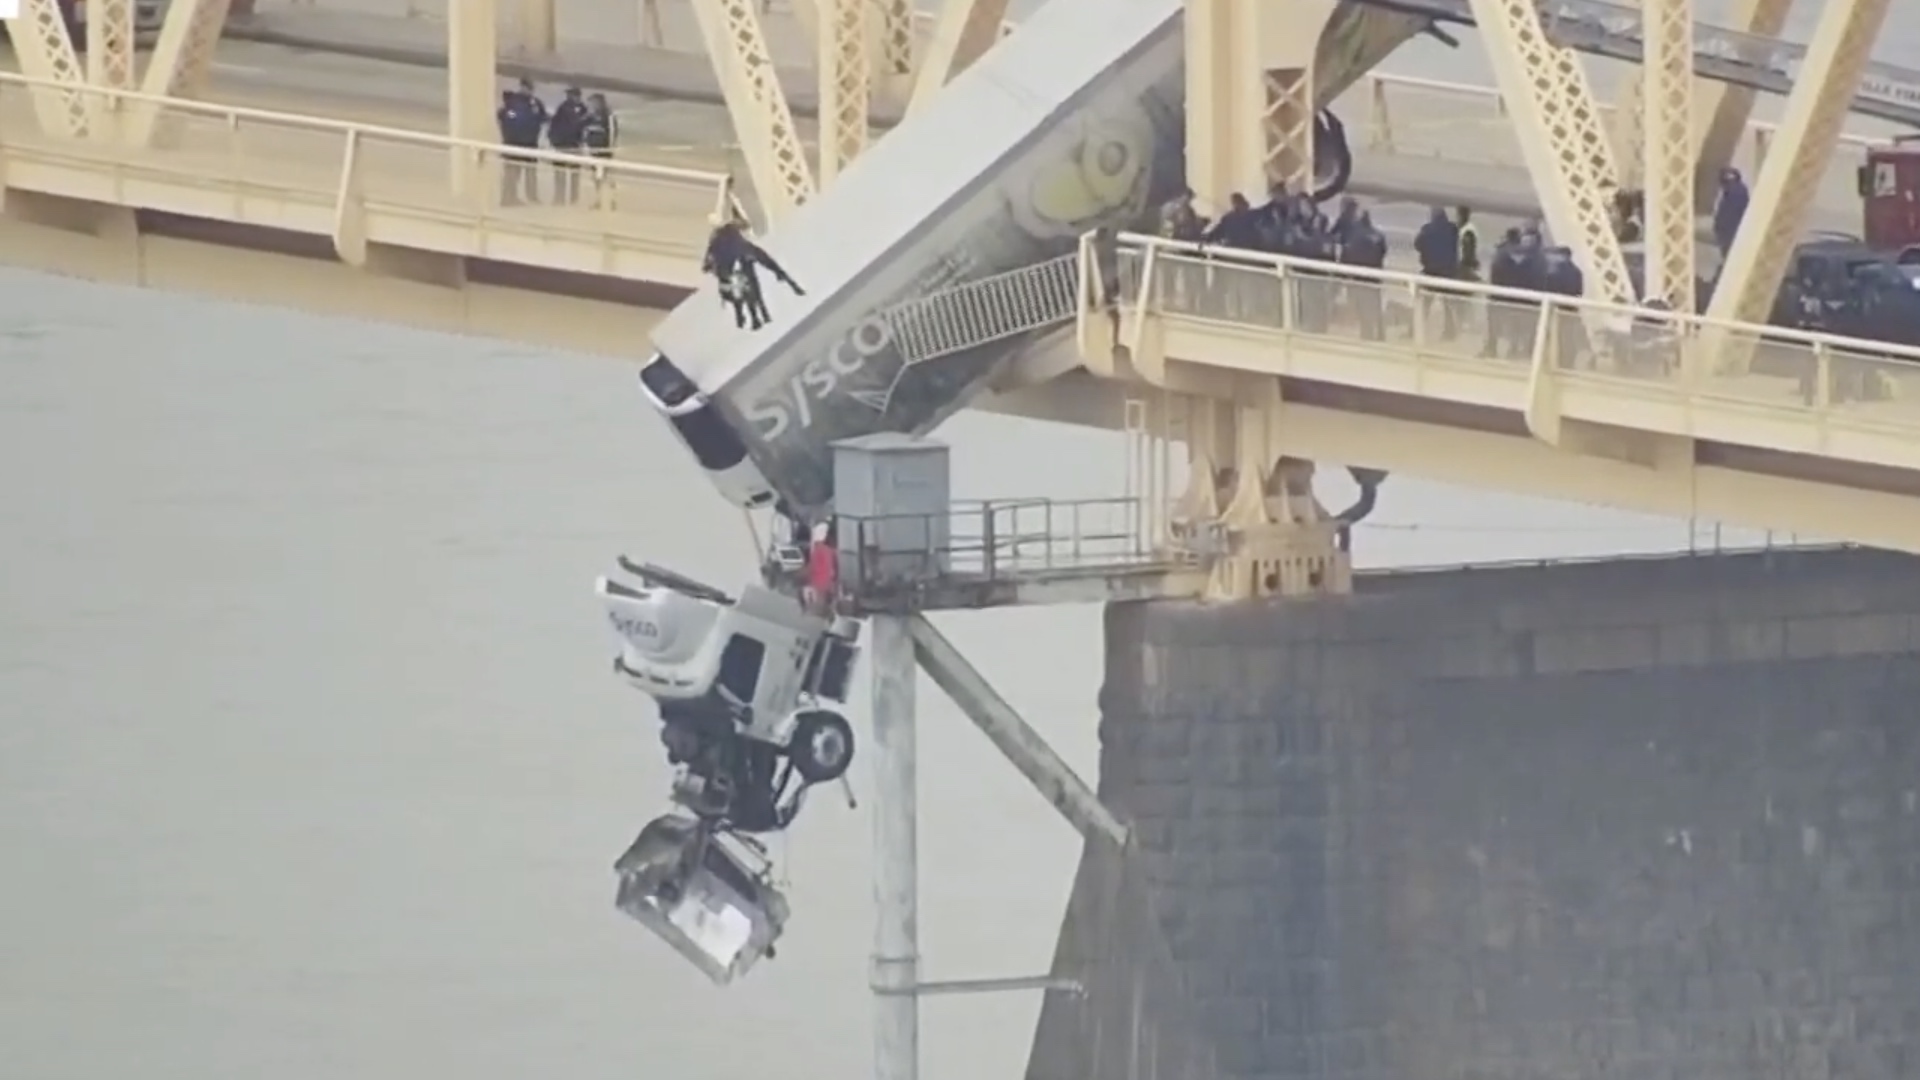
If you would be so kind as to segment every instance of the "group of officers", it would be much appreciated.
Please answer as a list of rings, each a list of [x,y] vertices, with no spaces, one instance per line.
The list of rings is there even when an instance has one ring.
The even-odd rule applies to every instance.
[[[1240,249],[1365,269],[1383,269],[1392,251],[1389,239],[1355,198],[1345,197],[1331,218],[1308,195],[1289,192],[1285,184],[1274,184],[1265,203],[1255,206],[1241,193],[1230,195],[1227,209],[1214,221],[1195,210],[1193,192],[1185,192],[1162,208],[1160,233],[1168,238],[1226,249]],[[1508,229],[1491,251],[1483,254],[1471,208],[1462,205],[1451,214],[1436,206],[1412,243],[1422,276],[1576,297],[1584,290],[1584,276],[1567,248],[1546,244],[1538,221]],[[1309,270],[1300,276],[1296,316],[1306,330],[1324,329],[1334,309],[1345,302],[1365,339],[1384,337],[1385,314],[1380,289],[1344,286],[1338,270],[1329,270],[1320,283]],[[1526,304],[1496,302],[1487,308],[1484,328],[1488,355],[1525,356],[1531,350],[1534,321]],[[1447,338],[1458,336],[1469,316],[1465,295],[1454,301],[1441,294],[1436,296],[1438,329]],[[1230,251],[1217,256],[1231,262]]]
[[[550,111],[530,80],[522,78],[515,87],[504,91],[496,116],[502,144],[513,149],[540,150],[543,139],[552,151],[599,160],[611,160],[618,140],[618,125],[614,114],[604,94],[584,95],[578,86],[566,87],[562,101]],[[506,205],[541,201],[538,158],[509,153],[503,161],[501,202]],[[567,204],[579,202],[581,192],[581,168],[568,161],[553,163],[553,202]]]

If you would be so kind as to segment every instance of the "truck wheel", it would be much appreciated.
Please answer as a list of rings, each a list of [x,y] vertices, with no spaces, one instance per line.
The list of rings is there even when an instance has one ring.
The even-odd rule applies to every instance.
[[[825,710],[809,710],[798,715],[787,752],[795,770],[806,783],[813,784],[832,782],[842,777],[851,765],[854,752],[854,737],[850,723],[840,714]]]

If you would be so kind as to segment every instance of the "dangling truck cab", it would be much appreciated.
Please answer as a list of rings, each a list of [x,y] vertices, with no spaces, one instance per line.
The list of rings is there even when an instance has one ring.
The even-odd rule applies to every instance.
[[[1900,263],[1920,262],[1920,136],[1898,136],[1889,143],[1874,146],[1868,152],[1866,162],[1858,170],[1858,191],[1863,205],[1863,237],[1868,247],[1876,251],[1897,254]]]

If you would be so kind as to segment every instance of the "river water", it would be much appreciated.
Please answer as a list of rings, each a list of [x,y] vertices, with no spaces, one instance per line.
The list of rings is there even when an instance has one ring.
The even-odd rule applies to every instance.
[[[648,703],[614,683],[589,580],[625,551],[731,585],[751,570],[749,537],[634,394],[628,364],[0,271],[0,736],[0,1075],[28,1080],[337,1080],[341,1078],[743,1078],[774,1068],[821,1079],[863,1076],[869,1062],[867,815],[821,798],[780,851],[798,914],[780,958],[724,997],[611,909],[609,861],[661,804],[666,776]],[[931,685],[921,685],[923,942],[929,978],[1036,972],[1047,965],[1077,842]],[[1714,529],[1394,479],[1356,547],[1368,566],[1613,554],[1714,542]],[[942,623],[989,677],[1080,769],[1092,770],[1100,660],[1099,611],[1056,608],[953,617]],[[1118,438],[1004,418],[964,416],[948,427],[961,495],[1108,496],[1122,483]],[[1037,1001],[1018,995],[927,1003],[923,1069],[928,1080],[1011,1077],[1023,1062]],[[1417,75],[1485,81],[1472,56],[1421,48],[1390,66]],[[1912,23],[1885,36],[1882,56],[1920,53]]]

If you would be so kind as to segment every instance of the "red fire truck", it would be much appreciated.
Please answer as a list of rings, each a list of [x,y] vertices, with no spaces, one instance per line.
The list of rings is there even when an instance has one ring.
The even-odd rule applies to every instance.
[[[1863,238],[1868,246],[1876,251],[1901,252],[1920,247],[1920,136],[1902,136],[1870,150],[1858,173],[1858,189],[1863,205]]]

